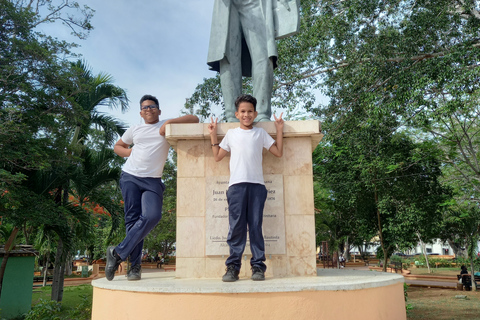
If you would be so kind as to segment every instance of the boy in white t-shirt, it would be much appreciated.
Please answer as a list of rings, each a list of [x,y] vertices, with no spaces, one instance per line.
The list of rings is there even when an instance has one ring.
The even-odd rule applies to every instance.
[[[165,163],[168,156],[169,144],[165,137],[165,128],[168,123],[199,123],[199,118],[193,115],[187,115],[177,118],[159,121],[160,112],[158,100],[154,96],[144,95],[140,101],[140,115],[144,120],[144,124],[134,126],[129,128],[117,142],[114,147],[114,152],[119,156],[128,158],[122,169],[120,184],[124,201],[126,236],[122,242],[116,247],[112,246],[107,249],[107,261],[105,271],[107,280],[112,280],[120,263],[130,257],[131,267],[127,275],[127,280],[141,280],[141,257],[144,239],[160,220],[162,215],[163,193],[165,187],[161,179]],[[132,148],[128,147],[133,144]]]
[[[263,147],[277,157],[281,157],[283,153],[283,124],[282,113],[278,119],[274,114],[277,139],[277,142],[262,128],[253,127],[254,120],[257,116],[256,106],[257,102],[252,95],[240,95],[235,102],[235,116],[240,122],[240,127],[228,130],[220,145],[217,139],[217,118],[214,123],[213,117],[208,127],[211,139],[213,154],[216,162],[222,160],[229,151],[231,153],[230,164],[230,174],[229,187],[227,191],[227,198],[229,210],[229,230],[227,240],[230,250],[230,254],[225,263],[227,267],[225,275],[221,279],[225,282],[232,282],[239,279],[238,275],[241,267],[241,260],[246,244],[248,226],[252,256],[250,263],[252,268],[252,275],[251,279],[256,281],[265,279],[265,249],[262,231],[263,212],[267,194],[263,176],[262,157]]]

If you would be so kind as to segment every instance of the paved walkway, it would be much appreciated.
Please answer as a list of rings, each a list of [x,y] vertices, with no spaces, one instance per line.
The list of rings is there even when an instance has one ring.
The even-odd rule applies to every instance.
[[[103,272],[95,277],[91,276],[87,278],[81,278],[77,277],[73,278],[65,278],[64,281],[64,286],[75,286],[85,284],[91,284],[92,280],[99,279],[105,277]],[[173,270],[169,270],[153,268],[149,268],[148,265],[146,268],[142,268],[142,273],[163,272],[172,272]],[[36,287],[41,287],[43,283],[43,281],[35,281],[37,282],[33,282],[33,286]],[[48,280],[47,285],[51,285],[53,281],[49,281]],[[115,277],[125,277],[125,275],[118,275]]]
[[[456,277],[427,276],[404,275],[405,281],[408,285],[412,286],[421,287],[439,288],[452,289],[456,289],[457,285]],[[347,264],[345,270],[370,270],[369,266],[360,265],[356,265],[352,266]],[[323,268],[323,265],[318,265],[319,268]],[[376,270],[371,272],[377,272]]]

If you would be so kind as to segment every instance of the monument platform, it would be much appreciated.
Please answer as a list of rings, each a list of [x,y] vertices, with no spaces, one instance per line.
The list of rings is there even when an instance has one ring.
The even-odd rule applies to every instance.
[[[108,281],[104,278],[92,281],[94,287],[93,296],[92,319],[173,319],[230,319],[270,319],[274,320],[309,319],[374,319],[405,320],[406,316],[403,288],[404,277],[396,274],[357,270],[333,269],[317,269],[318,276],[273,278],[269,277],[264,281],[255,282],[246,277],[232,283],[223,283],[220,278],[212,279],[177,279],[174,272],[143,272],[141,281],[127,281],[126,276],[118,276],[112,281]]]

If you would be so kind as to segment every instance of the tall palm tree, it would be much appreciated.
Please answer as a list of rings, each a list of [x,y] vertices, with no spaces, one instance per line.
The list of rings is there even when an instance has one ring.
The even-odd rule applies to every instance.
[[[93,75],[91,71],[85,63],[80,61],[71,64],[74,82],[63,91],[71,105],[73,112],[66,123],[73,123],[74,127],[72,136],[66,156],[72,160],[72,166],[66,169],[55,190],[57,194],[56,200],[57,204],[63,207],[72,217],[76,217],[82,209],[74,206],[68,201],[68,197],[73,188],[80,195],[79,199],[96,198],[97,203],[101,204],[108,209],[112,217],[118,217],[119,210],[114,206],[112,201],[105,201],[105,197],[101,199],[96,191],[103,185],[118,180],[120,172],[118,167],[111,168],[113,161],[113,151],[107,149],[114,142],[117,135],[121,135],[125,130],[124,124],[114,118],[102,113],[98,109],[102,106],[107,106],[112,109],[119,108],[124,112],[128,107],[128,99],[125,91],[112,83],[113,79],[110,75],[104,74]],[[65,266],[69,252],[72,248],[72,235],[87,234],[88,224],[64,223],[65,228],[58,229],[58,241],[54,272],[54,280],[52,286],[52,300],[62,301],[63,293],[63,283]],[[90,136],[95,130],[103,133],[104,141],[98,152],[87,147],[86,143]]]

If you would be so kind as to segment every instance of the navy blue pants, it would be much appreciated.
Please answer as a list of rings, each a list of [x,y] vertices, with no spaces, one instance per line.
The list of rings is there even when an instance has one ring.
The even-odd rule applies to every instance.
[[[126,236],[122,242],[115,248],[116,253],[125,261],[129,256],[132,266],[141,263],[143,244],[144,239],[148,234],[158,223],[162,216],[163,194],[165,186],[160,178],[144,178],[134,176],[123,171],[120,180],[120,186],[124,202],[125,223],[126,229]]]
[[[245,248],[247,237],[247,225],[248,228],[252,257],[250,262],[251,266],[255,266],[259,267],[264,271],[266,270],[265,259],[265,249],[264,240],[262,232],[263,214],[264,207],[267,195],[267,191],[265,185],[250,183],[239,183],[229,187],[227,191],[227,197],[229,212],[229,230],[227,240],[230,250],[230,254],[225,263],[227,266],[233,264],[238,271],[241,267],[241,259]]]

